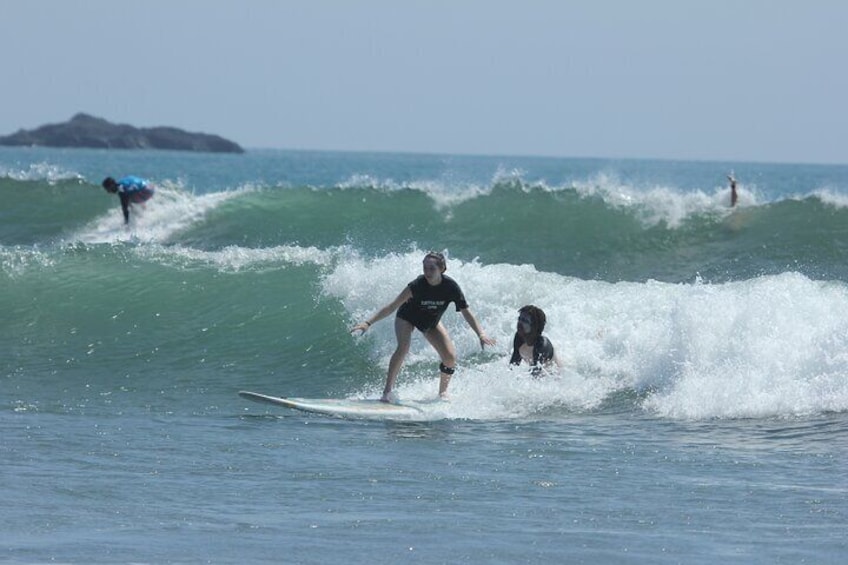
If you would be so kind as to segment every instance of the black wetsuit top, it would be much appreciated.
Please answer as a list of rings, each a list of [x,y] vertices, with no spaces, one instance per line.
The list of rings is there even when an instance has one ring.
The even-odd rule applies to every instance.
[[[533,360],[531,366],[531,370],[532,374],[537,375],[541,372],[542,367],[553,359],[554,355],[554,348],[551,342],[545,336],[540,335],[535,342],[533,346]],[[513,353],[509,363],[512,365],[520,365],[522,358],[518,349],[525,343],[522,337],[516,332],[513,345]]]
[[[412,298],[400,306],[397,312],[397,317],[409,322],[419,330],[425,333],[437,325],[450,302],[454,302],[458,312],[469,307],[458,284],[449,277],[442,275],[442,282],[434,286],[428,283],[424,275],[420,275],[408,285],[412,293]]]

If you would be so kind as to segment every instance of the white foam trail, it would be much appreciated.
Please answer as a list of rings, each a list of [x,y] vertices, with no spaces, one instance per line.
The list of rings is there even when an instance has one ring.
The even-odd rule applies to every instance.
[[[6,167],[0,167],[0,178],[7,178],[19,181],[33,181],[44,180],[51,184],[64,180],[83,180],[83,176],[76,172],[70,171],[60,166],[43,161],[38,163],[30,163],[27,168],[22,168],[18,169]]]
[[[615,389],[615,382],[608,379],[587,377],[567,369],[558,375],[549,375],[543,378],[534,378],[525,370],[508,368],[502,359],[475,364],[464,364],[451,381],[449,402],[439,402],[437,398],[438,380],[435,360],[428,361],[422,361],[404,370],[395,392],[396,401],[425,404],[421,419],[460,419],[491,420],[537,418],[541,415],[568,412],[572,413],[596,409]],[[352,396],[358,398],[378,398],[382,392],[382,384],[358,391]]]
[[[368,186],[380,191],[391,192],[403,190],[414,190],[425,194],[432,199],[436,209],[443,209],[491,192],[491,188],[468,182],[464,183],[452,179],[442,180],[416,180],[404,182],[400,182],[393,179],[380,179],[370,175],[358,174],[339,184],[339,188],[348,189]]]
[[[848,208],[848,195],[829,188],[822,188],[813,192],[813,196],[817,197],[824,203],[839,209]],[[803,197],[798,197],[798,199],[803,199]]]
[[[635,211],[635,215],[647,227],[664,224],[671,228],[678,228],[689,218],[711,213],[726,214],[730,212],[730,189],[726,186],[715,187],[711,193],[700,190],[682,191],[673,187],[659,186],[640,188],[625,184],[612,175],[600,173],[585,181],[575,182],[575,188],[582,197],[598,197],[612,207]],[[757,199],[755,192],[740,183],[737,188],[739,197],[737,206],[742,207],[756,205]]]
[[[275,269],[281,266],[312,264],[322,266],[328,265],[339,252],[333,250],[327,251],[312,247],[286,246],[277,246],[269,248],[248,248],[237,246],[229,246],[220,250],[208,251],[180,246],[142,246],[134,249],[138,255],[148,258],[155,259],[185,267],[197,264],[205,266],[212,266],[222,272],[239,272],[244,270],[257,271],[265,269]]]
[[[129,242],[160,243],[204,218],[208,212],[214,209],[222,203],[245,193],[245,190],[212,193],[197,195],[167,184],[162,186],[157,186],[155,196],[141,205],[132,204],[130,211],[130,223],[125,225],[117,198],[115,208],[105,215],[91,222],[69,238],[70,240],[90,244]]]
[[[0,266],[5,275],[13,278],[22,275],[30,270],[34,268],[43,268],[55,266],[55,259],[50,255],[38,249],[23,248],[18,246],[14,247],[9,247],[0,245]]]
[[[784,416],[848,410],[848,287],[842,283],[813,281],[795,272],[724,284],[610,283],[575,279],[538,271],[531,266],[489,265],[450,259],[447,272],[461,284],[471,308],[489,335],[499,342],[492,352],[481,353],[476,337],[451,306],[443,319],[458,349],[462,374],[452,385],[455,406],[470,398],[465,418],[526,413],[557,406],[577,410],[596,407],[613,393],[636,394],[641,409],[664,417],[697,419]],[[349,314],[351,324],[362,320],[390,301],[420,272],[422,252],[410,252],[369,260],[344,256],[323,281],[323,293],[341,301]],[[519,380],[506,369],[518,307],[530,303],[543,307],[549,320],[546,331],[567,367],[563,377],[536,382]],[[423,338],[416,336],[397,390],[400,397],[419,398],[435,395],[437,357]],[[375,364],[385,369],[395,344],[392,319],[377,322],[363,338],[373,350]]]
[[[369,186],[379,190],[394,191],[405,189],[418,190],[432,199],[437,209],[444,209],[475,198],[491,194],[496,185],[513,184],[524,191],[539,190],[550,192],[575,191],[583,198],[599,198],[613,208],[626,209],[648,227],[663,224],[672,229],[679,228],[687,219],[710,214],[725,215],[730,213],[730,188],[726,185],[716,186],[709,190],[684,190],[670,186],[636,186],[621,181],[614,174],[598,173],[584,180],[577,180],[560,185],[553,185],[543,179],[527,180],[525,170],[499,167],[487,186],[451,178],[413,181],[401,183],[391,179],[382,179],[367,175],[354,175],[339,186],[346,188]],[[739,183],[737,207],[755,206],[758,202],[756,187]]]

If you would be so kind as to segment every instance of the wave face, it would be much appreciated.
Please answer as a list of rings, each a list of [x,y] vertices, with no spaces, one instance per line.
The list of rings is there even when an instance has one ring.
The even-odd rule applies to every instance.
[[[8,319],[0,331],[4,373],[19,390],[78,379],[128,405],[150,405],[198,388],[211,398],[231,396],[233,388],[297,391],[297,396],[352,396],[378,393],[394,340],[390,322],[379,323],[363,338],[351,337],[346,329],[390,300],[420,272],[420,259],[429,248],[447,251],[449,273],[460,282],[476,315],[500,345],[482,354],[461,318],[450,311],[445,318],[463,361],[449,417],[488,418],[567,414],[577,411],[639,411],[675,418],[758,417],[835,412],[848,410],[848,321],[848,167],[734,164],[740,183],[740,203],[731,210],[724,176],[730,164],[706,163],[258,151],[242,156],[2,148],[0,156],[0,307]],[[548,314],[548,333],[568,367],[560,377],[538,380],[505,367],[517,308],[531,302]],[[157,195],[143,207],[133,207],[131,225],[124,226],[117,200],[98,186],[105,175],[145,175],[157,185]],[[432,394],[435,360],[424,340],[415,340],[398,393],[418,397]],[[90,388],[66,400],[72,406],[91,405]]]

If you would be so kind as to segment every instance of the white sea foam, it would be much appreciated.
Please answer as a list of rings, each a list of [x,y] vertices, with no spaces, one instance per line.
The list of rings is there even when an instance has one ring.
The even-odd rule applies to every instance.
[[[0,178],[7,178],[20,181],[33,181],[44,180],[51,184],[63,180],[82,180],[83,176],[76,172],[68,170],[61,166],[44,161],[36,163],[30,163],[27,167],[18,168],[7,166],[0,167]]]
[[[0,268],[5,275],[11,277],[19,276],[34,268],[52,267],[55,263],[53,256],[36,248],[23,248],[19,246],[11,247],[0,245]]]
[[[462,182],[452,179],[418,180],[403,182],[388,178],[384,179],[374,177],[370,175],[358,174],[339,184],[339,188],[346,189],[363,187],[367,186],[381,191],[392,192],[403,190],[414,190],[425,194],[432,199],[437,209],[443,209],[491,192],[491,187],[468,182]]]
[[[186,191],[177,184],[166,183],[156,186],[156,192],[153,198],[142,204],[132,204],[130,211],[130,223],[126,226],[119,207],[94,220],[71,236],[70,240],[89,244],[131,242],[156,243],[163,242],[173,235],[193,225],[222,203],[245,193],[247,189],[210,193],[199,195]]]
[[[789,273],[724,284],[611,283],[581,280],[538,271],[530,265],[487,265],[450,258],[447,272],[460,283],[473,311],[486,331],[499,343],[490,352],[481,352],[476,338],[451,305],[443,320],[456,344],[461,363],[451,388],[454,399],[445,409],[454,417],[483,418],[524,416],[557,407],[578,410],[594,409],[615,393],[631,394],[643,411],[664,417],[691,419],[790,416],[848,409],[848,287],[841,283],[813,281],[801,275]],[[363,320],[394,298],[419,271],[423,252],[409,252],[371,260],[344,256],[323,281],[324,293],[343,302],[352,323]],[[547,333],[567,367],[559,377],[535,380],[507,368],[518,307],[530,302],[545,309],[548,319]],[[424,339],[416,336],[396,390],[401,398],[423,398],[435,396],[437,357]],[[377,322],[363,338],[373,349],[374,362],[385,368],[395,346],[392,319]]]
[[[730,189],[725,186],[715,187],[711,192],[702,190],[692,190],[682,191],[678,188],[659,185],[644,187],[636,187],[622,182],[614,175],[599,173],[585,181],[575,182],[574,187],[582,197],[598,197],[612,207],[635,211],[638,218],[647,226],[654,226],[662,223],[672,228],[677,228],[686,220],[692,217],[711,213],[725,214],[730,212]],[[755,189],[739,184],[738,189],[739,200],[737,205],[741,207],[756,205],[757,198]]]
[[[824,203],[839,209],[848,208],[848,195],[845,194],[830,188],[822,188],[813,192],[813,196],[817,197]],[[804,197],[799,197],[800,199]]]
[[[379,190],[392,191],[407,189],[420,191],[432,199],[436,208],[443,209],[479,197],[491,194],[494,186],[512,184],[524,191],[539,190],[550,192],[575,191],[581,198],[599,198],[611,207],[628,210],[647,227],[663,224],[671,228],[679,228],[687,219],[708,214],[730,214],[730,188],[726,185],[699,190],[682,190],[678,187],[661,185],[637,186],[621,180],[613,173],[601,172],[584,179],[579,179],[560,184],[553,184],[543,179],[528,180],[526,171],[516,168],[510,169],[499,167],[488,184],[478,184],[449,178],[413,181],[403,183],[390,179],[383,179],[367,175],[354,175],[339,186],[343,188],[369,186]],[[757,186],[740,183],[738,187],[738,207],[756,206],[759,201]],[[840,199],[835,193],[824,193],[832,196],[829,201],[836,202]]]
[[[212,266],[222,272],[239,272],[244,270],[259,271],[266,269],[277,269],[281,266],[312,264],[322,266],[329,264],[338,253],[332,250],[323,250],[313,247],[287,246],[278,246],[267,248],[250,248],[238,246],[228,246],[220,250],[210,251],[181,246],[140,246],[135,251],[139,255],[177,264],[182,267],[189,267],[193,264]]]

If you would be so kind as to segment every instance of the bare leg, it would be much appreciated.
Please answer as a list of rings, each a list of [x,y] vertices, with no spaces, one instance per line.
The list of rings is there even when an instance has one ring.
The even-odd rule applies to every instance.
[[[396,349],[391,357],[387,372],[387,378],[381,401],[385,402],[389,402],[389,396],[395,384],[398,375],[411,344],[411,338],[414,328],[412,324],[400,318],[395,317],[395,330],[397,342]]]
[[[442,364],[450,368],[455,368],[456,364],[456,349],[441,321],[437,326],[424,334],[426,338],[439,355]],[[451,379],[451,375],[440,371],[440,379],[439,394],[442,398],[447,396],[447,390]]]

